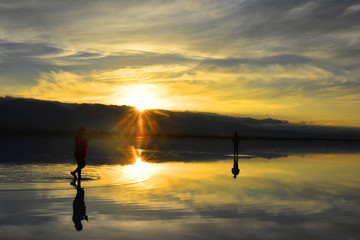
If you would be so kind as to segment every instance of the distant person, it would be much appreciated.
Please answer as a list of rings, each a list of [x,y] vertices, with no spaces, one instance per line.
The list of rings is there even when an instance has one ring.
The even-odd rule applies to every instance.
[[[74,179],[74,184],[73,184],[76,188],[77,189],[77,193],[73,202],[73,214],[72,221],[74,222],[74,226],[77,231],[81,231],[83,228],[82,222],[81,221],[85,219],[87,221],[88,221],[88,217],[86,214],[86,207],[84,199],[85,195],[85,192],[83,188],[81,188],[81,181],[79,178],[77,186]]]
[[[234,137],[233,135],[232,140],[234,147],[234,159],[235,161],[235,157],[236,155],[236,160],[238,160],[238,150],[240,139],[240,138],[237,134],[237,132],[234,132]]]
[[[86,162],[86,157],[88,149],[88,142],[89,138],[86,139],[85,136],[85,128],[79,128],[79,129],[75,138],[75,148],[74,155],[77,162],[78,167],[72,172],[71,171],[71,175],[76,179],[77,178],[76,173],[78,173],[78,178],[81,179],[81,171],[83,167],[84,169]]]
[[[240,171],[240,170],[238,166],[238,160],[235,160],[234,158],[234,162],[232,170],[233,178],[236,178]]]

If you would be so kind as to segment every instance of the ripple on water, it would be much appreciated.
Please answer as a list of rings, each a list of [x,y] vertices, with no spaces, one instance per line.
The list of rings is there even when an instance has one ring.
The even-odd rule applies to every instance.
[[[0,167],[0,190],[28,190],[51,189],[67,189],[70,187],[70,183],[73,179],[70,173],[76,166],[72,164],[29,164],[23,165],[1,164]],[[82,187],[99,187],[130,184],[145,181],[150,177],[146,175],[144,176],[129,175],[126,166],[111,165],[93,166],[90,165],[85,167],[82,174]]]

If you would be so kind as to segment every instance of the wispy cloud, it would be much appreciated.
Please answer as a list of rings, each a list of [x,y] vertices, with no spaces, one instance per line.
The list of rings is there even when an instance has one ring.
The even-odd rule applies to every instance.
[[[346,15],[352,15],[357,13],[360,12],[360,4],[355,4],[357,5],[352,5],[347,8],[344,13]]]
[[[169,102],[166,106],[177,109],[191,108],[188,110],[219,111],[238,114],[255,114],[259,115],[272,114],[268,109],[288,109],[274,111],[282,117],[297,118],[306,118],[310,115],[317,120],[324,120],[331,116],[330,112],[340,110],[332,107],[349,104],[336,121],[352,125],[360,116],[354,115],[360,84],[359,74],[360,70],[359,59],[360,44],[358,23],[360,18],[358,1],[322,1],[312,2],[299,0],[291,1],[279,0],[270,2],[258,1],[219,1],[215,0],[189,1],[81,1],[41,1],[1,1],[0,6],[0,82],[0,95],[19,95],[68,101],[100,101],[126,104],[126,99],[121,98],[127,86],[138,83],[156,85],[162,92],[163,102]],[[315,116],[309,106],[320,106]]]

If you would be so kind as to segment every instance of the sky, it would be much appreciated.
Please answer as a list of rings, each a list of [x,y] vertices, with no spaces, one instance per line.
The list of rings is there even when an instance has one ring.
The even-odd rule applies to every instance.
[[[284,119],[293,122],[305,122],[311,124],[352,126],[360,126],[360,1],[244,0],[204,0],[160,1],[146,0],[122,1],[64,0],[60,1],[38,0],[0,0],[0,96],[10,96],[81,103],[98,103],[135,106],[140,109],[155,108],[209,112],[239,116]]]

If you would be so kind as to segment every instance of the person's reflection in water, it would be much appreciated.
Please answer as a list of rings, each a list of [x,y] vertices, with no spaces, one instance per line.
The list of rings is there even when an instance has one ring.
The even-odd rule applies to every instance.
[[[239,173],[240,171],[239,167],[238,166],[238,160],[236,160],[234,159],[233,167],[231,171],[232,171],[233,177],[235,179]]]
[[[75,186],[77,190],[77,193],[73,202],[73,214],[72,221],[74,222],[74,226],[77,231],[81,231],[83,228],[82,222],[81,221],[85,219],[87,221],[88,221],[88,217],[86,214],[86,206],[84,200],[85,193],[83,188],[81,188],[81,179],[78,179],[76,185],[75,179],[70,183]]]

